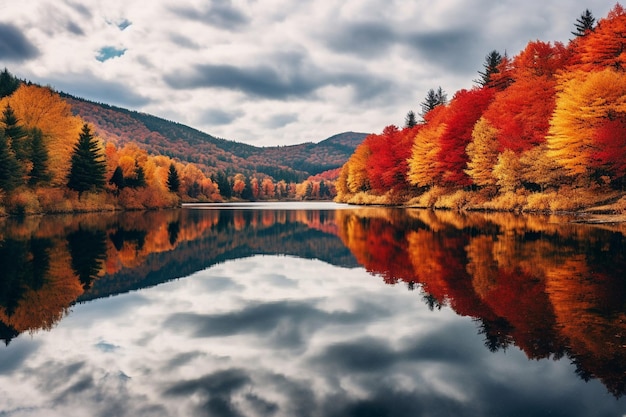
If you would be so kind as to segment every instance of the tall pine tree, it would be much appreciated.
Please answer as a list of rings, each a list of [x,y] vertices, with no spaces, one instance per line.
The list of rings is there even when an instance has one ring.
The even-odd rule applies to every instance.
[[[431,89],[428,91],[424,101],[420,103],[421,109],[422,109],[421,116],[423,117],[429,112],[439,105],[443,105],[447,104],[447,94],[443,91],[441,87],[438,87],[438,90]]]
[[[4,97],[9,96],[16,91],[20,84],[20,81],[14,76],[5,68],[0,74],[0,98]]]
[[[169,191],[175,193],[179,191],[180,185],[180,181],[178,173],[174,164],[172,163],[169,168],[167,180],[167,184]]]
[[[39,183],[45,182],[50,180],[51,176],[48,170],[48,161],[49,157],[48,152],[43,141],[43,133],[39,128],[32,129],[30,145],[31,143],[31,150],[30,150],[32,166],[30,173],[29,184],[31,185],[35,185]]]
[[[8,143],[2,131],[0,131],[0,189],[6,191],[11,191],[21,184],[21,168],[8,144]]]
[[[102,189],[105,184],[106,163],[98,143],[92,134],[88,124],[86,122],[83,127],[77,143],[74,148],[71,160],[71,165],[67,185],[69,188],[79,192],[79,199],[83,191]]]
[[[29,157],[30,144],[28,142],[29,139],[27,130],[21,125],[14,111],[8,103],[3,112],[0,122],[4,130],[5,137],[9,143],[11,148],[15,154],[16,159],[22,162],[26,161]]]
[[[574,25],[576,30],[570,33],[578,37],[580,37],[585,35],[589,32],[594,30],[595,26],[595,19],[592,13],[589,9],[586,9],[580,17],[576,21]]]
[[[484,70],[478,72],[481,78],[473,81],[481,86],[489,86],[492,80],[492,75],[499,72],[498,68],[501,63],[503,58],[501,54],[496,50],[492,50],[485,58],[485,63],[483,64]]]

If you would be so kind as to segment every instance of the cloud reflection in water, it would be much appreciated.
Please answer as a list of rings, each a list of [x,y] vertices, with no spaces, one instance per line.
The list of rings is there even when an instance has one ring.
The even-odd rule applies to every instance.
[[[418,293],[386,284],[359,268],[349,270],[317,261],[280,256],[257,256],[236,261],[226,262],[182,279],[136,292],[74,306],[73,312],[52,332],[34,334],[31,339],[18,339],[1,353],[0,410],[8,415],[23,416],[141,416],[146,415],[189,416],[350,416],[547,415],[552,412],[567,416],[611,415],[624,404],[609,397],[599,381],[584,382],[573,376],[573,367],[565,361],[530,361],[516,348],[494,353],[487,350],[472,318],[458,316],[448,308],[431,312]],[[8,365],[15,360],[21,367]]]

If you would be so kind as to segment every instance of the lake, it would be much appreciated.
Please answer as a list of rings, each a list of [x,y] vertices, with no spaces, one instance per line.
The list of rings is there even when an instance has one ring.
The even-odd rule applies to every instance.
[[[0,416],[570,416],[626,416],[626,238],[619,226],[578,224],[565,217],[478,213],[346,206],[332,203],[253,203],[249,204],[191,205],[178,210],[0,219],[0,340]]]

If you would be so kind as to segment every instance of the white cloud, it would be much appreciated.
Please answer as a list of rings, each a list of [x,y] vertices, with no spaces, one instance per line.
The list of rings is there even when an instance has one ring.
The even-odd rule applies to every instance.
[[[450,97],[460,88],[469,88],[489,51],[496,49],[514,56],[529,40],[568,41],[575,19],[588,7],[598,19],[605,16],[612,5],[599,0],[514,1],[459,0],[402,2],[389,0],[302,2],[291,0],[151,1],[127,0],[68,2],[36,0],[25,2],[1,1],[0,29],[19,40],[19,50],[0,45],[0,64],[21,77],[96,101],[114,104],[172,119],[220,137],[262,145],[291,144],[304,139],[318,141],[342,131],[380,132],[387,124],[402,124],[407,110],[418,110],[418,104],[430,88],[443,87]],[[270,123],[294,114],[298,114],[296,123]],[[100,51],[112,51],[118,57],[99,56]]]

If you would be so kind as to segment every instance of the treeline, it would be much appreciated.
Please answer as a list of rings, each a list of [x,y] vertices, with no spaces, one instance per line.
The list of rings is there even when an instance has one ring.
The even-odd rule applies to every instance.
[[[0,215],[72,212],[127,209],[153,209],[179,206],[183,202],[212,202],[235,198],[248,200],[277,199],[333,198],[334,186],[319,180],[304,180],[294,177],[294,182],[276,181],[267,174],[248,175],[230,173],[220,170],[211,174],[190,163],[164,155],[152,155],[132,141],[119,146],[112,140],[98,136],[94,125],[73,114],[71,107],[66,100],[50,88],[43,87],[19,80],[6,69],[0,73]]]
[[[422,104],[421,121],[411,110],[407,115],[404,127],[387,126],[382,133],[368,136],[343,167],[337,185],[338,201],[360,204],[408,204],[413,206],[464,209],[494,209],[540,211],[573,210],[601,202],[619,200],[626,182],[626,42],[626,11],[618,3],[606,17],[596,22],[589,9],[575,22],[574,38],[568,44],[532,41],[513,59],[494,50],[487,55],[484,66],[474,88],[457,91],[449,102],[442,90],[431,90]],[[622,199],[615,207],[626,208],[626,200]]]

